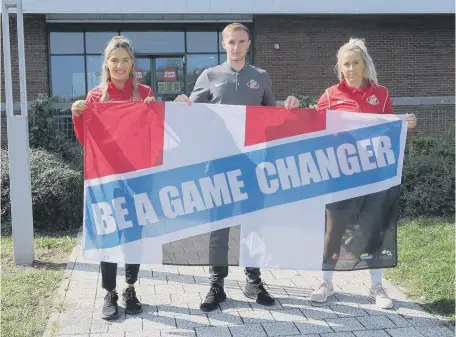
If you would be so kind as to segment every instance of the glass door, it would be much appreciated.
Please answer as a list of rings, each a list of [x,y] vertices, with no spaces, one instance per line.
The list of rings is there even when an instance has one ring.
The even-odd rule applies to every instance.
[[[152,82],[152,78],[153,74],[152,69],[152,59],[149,57],[138,57],[135,59],[136,67],[136,77],[139,83],[140,83],[153,87],[151,86]]]
[[[180,94],[185,93],[185,87],[184,58],[180,56],[162,57],[152,57],[137,57],[135,61],[136,63],[136,77],[138,82],[149,86],[152,88],[158,101],[172,101]]]
[[[180,94],[185,93],[184,61],[184,57],[180,56],[173,56],[169,57],[156,57],[154,60],[154,84],[153,88],[157,98],[157,100],[166,101],[172,101]]]

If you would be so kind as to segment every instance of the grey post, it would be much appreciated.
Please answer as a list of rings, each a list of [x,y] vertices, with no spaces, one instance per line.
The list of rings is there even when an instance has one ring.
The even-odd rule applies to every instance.
[[[11,213],[14,256],[16,264],[32,264],[35,258],[34,253],[33,226],[29,148],[28,116],[24,46],[24,32],[23,23],[22,0],[2,0],[2,14],[5,87],[7,122],[8,149],[10,184]],[[21,110],[20,114],[15,115],[13,107],[13,95],[11,65],[11,57],[9,23],[9,12],[10,8],[15,8],[17,16],[17,25],[20,89]]]

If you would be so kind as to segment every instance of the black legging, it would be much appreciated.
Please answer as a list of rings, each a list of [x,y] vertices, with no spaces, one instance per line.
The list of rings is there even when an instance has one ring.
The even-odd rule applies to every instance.
[[[102,287],[108,291],[113,291],[116,287],[117,263],[102,262],[100,263],[102,278]],[[125,264],[125,273],[126,283],[130,284],[134,284],[137,280],[139,272],[140,266],[139,264]]]

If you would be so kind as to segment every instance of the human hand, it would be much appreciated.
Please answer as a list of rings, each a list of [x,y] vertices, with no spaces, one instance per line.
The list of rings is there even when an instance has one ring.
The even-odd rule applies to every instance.
[[[190,104],[191,102],[189,98],[189,97],[184,94],[180,94],[182,95],[177,96],[175,100],[173,101],[175,102],[179,102],[186,103]]]
[[[157,100],[156,99],[154,96],[148,96],[144,101],[144,103],[148,104],[149,103]]]
[[[288,110],[294,109],[295,108],[299,108],[300,104],[299,100],[296,97],[292,96],[288,96],[284,103],[285,108]]]
[[[78,117],[82,116],[83,112],[87,107],[87,104],[85,100],[76,100],[72,105],[71,110],[72,114],[74,117]]]
[[[413,114],[406,114],[406,120],[408,123],[408,128],[411,129],[415,127],[416,126],[417,120],[416,116]]]

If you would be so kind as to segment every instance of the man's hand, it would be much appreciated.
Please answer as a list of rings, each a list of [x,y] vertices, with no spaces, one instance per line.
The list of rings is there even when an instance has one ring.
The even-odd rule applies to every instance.
[[[190,104],[191,102],[189,98],[189,97],[184,94],[180,94],[182,95],[177,96],[175,100],[173,101],[175,102],[179,102],[186,103]]]
[[[148,96],[144,101],[144,103],[148,104],[149,103],[157,100],[156,99],[154,96]]]
[[[299,108],[300,104],[299,100],[296,97],[292,96],[288,96],[284,103],[284,107],[289,110],[291,110],[289,109]]]
[[[87,107],[86,101],[84,100],[78,100],[73,103],[71,108],[72,114],[74,117],[78,117],[82,116],[83,112]]]
[[[406,120],[408,123],[408,128],[411,129],[415,127],[416,126],[417,120],[416,116],[413,114],[406,114]]]

